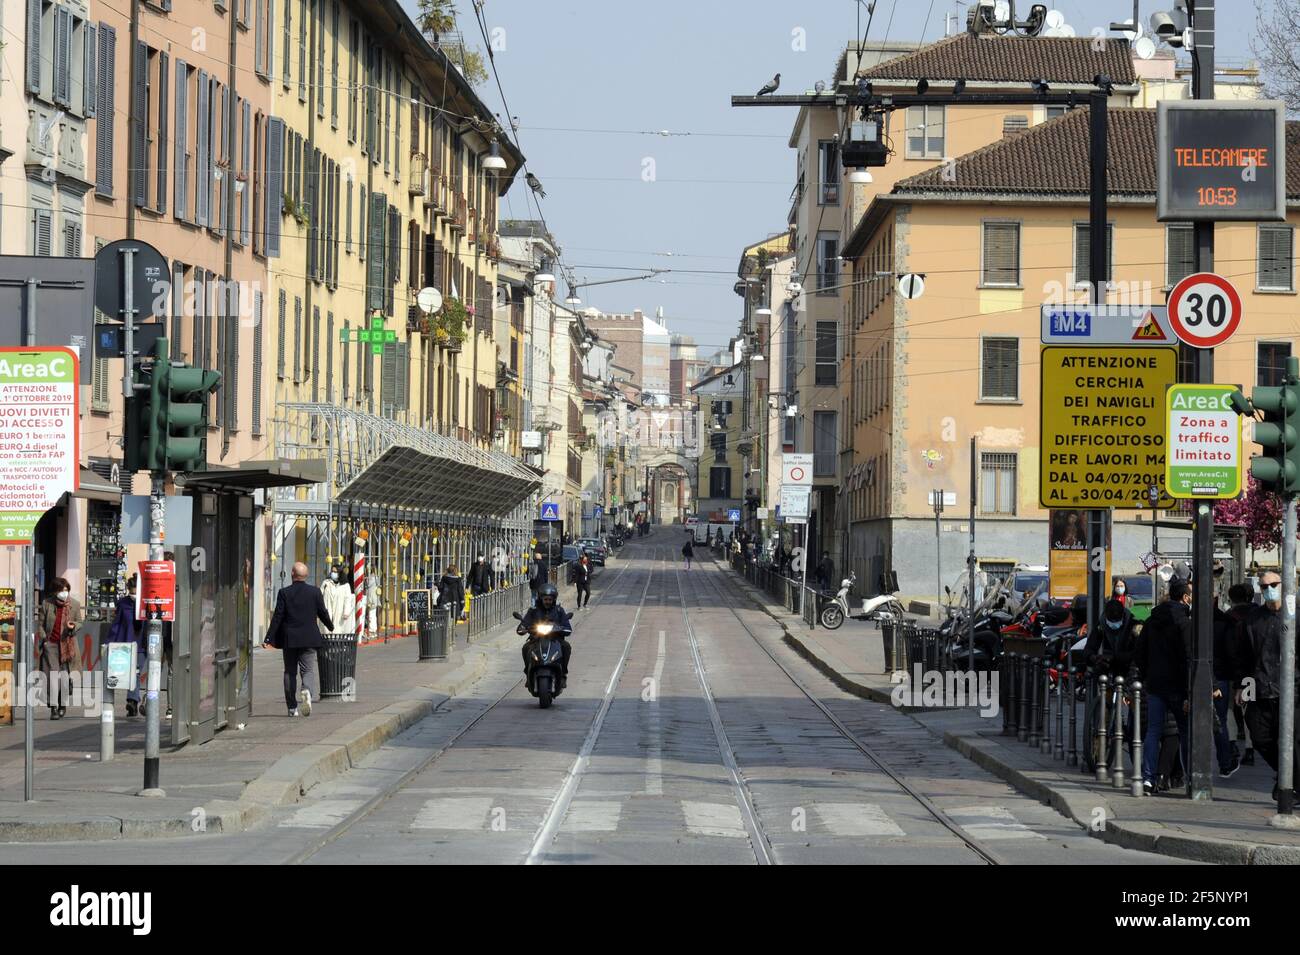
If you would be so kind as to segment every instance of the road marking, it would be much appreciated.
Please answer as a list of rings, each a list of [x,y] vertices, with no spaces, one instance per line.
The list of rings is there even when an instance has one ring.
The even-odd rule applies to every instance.
[[[659,702],[662,691],[662,678],[666,655],[666,631],[660,630],[658,637],[658,653],[653,678],[653,689],[654,695],[650,703],[650,732],[649,753],[646,759],[646,781],[645,792],[649,795],[663,795],[663,763],[662,759],[663,739],[662,715]]]
[[[426,801],[411,824],[411,829],[450,830],[484,830],[487,825],[488,815],[494,804],[492,798],[469,797],[433,799]]]
[[[905,836],[904,831],[876,804],[842,803],[818,803],[813,806],[814,811],[828,831],[833,835],[847,837],[878,836]]]
[[[364,803],[364,799],[323,799],[299,808],[288,818],[277,824],[283,828],[330,828],[337,824]]]
[[[681,804],[687,829],[691,833],[696,835],[738,838],[748,838],[749,834],[742,818],[740,809],[735,803],[725,804],[682,800]]]
[[[609,832],[617,830],[621,814],[622,802],[595,801],[583,799],[572,802],[568,813],[560,828],[563,832]]]
[[[949,817],[973,837],[982,840],[998,840],[1031,838],[1046,839],[1046,836],[1032,830],[1017,820],[1009,810],[1004,807],[973,806],[948,811]]]

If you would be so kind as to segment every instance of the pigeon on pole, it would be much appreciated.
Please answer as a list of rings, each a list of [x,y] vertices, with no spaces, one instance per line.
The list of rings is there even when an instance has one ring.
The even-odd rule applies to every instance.
[[[540,181],[532,172],[527,172],[525,178],[527,183],[534,193],[545,199],[546,194]]]
[[[780,81],[780,75],[778,72],[772,80],[761,88],[756,95],[760,96],[770,94],[774,92],[778,89]]]

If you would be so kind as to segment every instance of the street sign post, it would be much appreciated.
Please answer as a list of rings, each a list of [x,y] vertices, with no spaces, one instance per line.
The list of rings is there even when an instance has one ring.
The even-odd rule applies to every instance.
[[[910,300],[919,298],[923,294],[925,287],[925,275],[916,273],[905,273],[898,278],[898,292],[904,298]]]
[[[1177,499],[1197,498],[1228,499],[1239,497],[1242,489],[1242,420],[1230,402],[1236,386],[1211,384],[1176,384],[1168,390],[1166,399],[1167,443],[1165,485],[1170,496]]]
[[[805,487],[783,485],[781,489],[781,513],[786,523],[806,523],[809,516],[810,490]]]
[[[1133,509],[1147,506],[1148,488],[1161,481],[1165,467],[1165,428],[1162,410],[1166,390],[1177,380],[1177,349],[1170,347],[1082,347],[1043,346],[1041,363],[1042,391],[1041,424],[1043,465],[1040,469],[1040,503],[1044,508],[1105,507]]]
[[[787,453],[782,455],[782,486],[796,486],[811,487],[813,482],[813,454],[807,453],[798,454],[794,453]]]
[[[541,503],[539,518],[544,521],[560,521],[559,506],[558,502],[545,501]]]
[[[1242,302],[1234,286],[1224,277],[1208,272],[1200,272],[1185,277],[1171,290],[1168,302],[1170,323],[1177,337],[1187,345],[1198,348],[1212,348],[1228,341],[1239,327],[1242,317]]]

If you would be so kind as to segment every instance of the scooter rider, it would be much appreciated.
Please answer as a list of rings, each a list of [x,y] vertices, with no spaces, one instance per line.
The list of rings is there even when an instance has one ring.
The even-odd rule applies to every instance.
[[[558,602],[558,590],[554,584],[546,583],[539,588],[537,605],[529,609],[520,622],[517,631],[520,635],[527,635],[538,622],[552,622],[559,631],[571,629],[570,616]],[[551,639],[558,639],[562,648],[562,667],[561,688],[567,683],[567,676],[571,651],[571,646],[561,631],[551,635]],[[526,641],[521,650],[526,672],[528,665],[528,644]]]

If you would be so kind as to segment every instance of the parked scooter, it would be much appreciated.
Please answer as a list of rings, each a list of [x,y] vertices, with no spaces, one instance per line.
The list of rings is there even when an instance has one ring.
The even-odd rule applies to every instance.
[[[571,623],[561,624],[551,620],[538,619],[527,629],[522,625],[523,617],[518,611],[512,615],[521,622],[516,632],[528,638],[525,680],[529,693],[538,699],[540,708],[548,708],[553,700],[560,695],[564,687],[563,672],[563,646],[561,640],[572,633]]]
[[[856,620],[888,622],[902,620],[905,610],[895,593],[886,593],[870,598],[863,598],[861,609],[857,613],[851,610],[848,597],[850,590],[856,582],[856,574],[851,572],[849,577],[842,580],[840,588],[834,598],[826,602],[820,613],[820,621],[823,627],[831,630],[838,629],[848,616]]]

